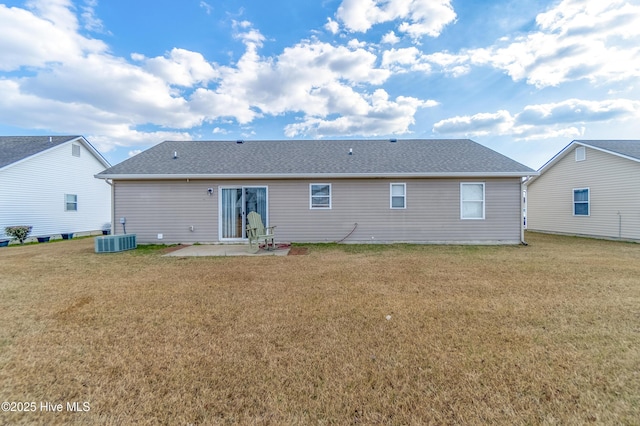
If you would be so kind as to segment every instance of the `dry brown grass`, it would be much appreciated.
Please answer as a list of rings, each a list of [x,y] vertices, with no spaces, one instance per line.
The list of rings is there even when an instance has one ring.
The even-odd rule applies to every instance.
[[[640,405],[640,245],[534,234],[529,234],[530,247],[388,246],[310,246],[306,256],[237,258],[162,258],[159,251],[147,250],[108,255],[94,255],[92,239],[0,249],[0,393],[3,401],[37,402],[36,413],[0,412],[0,423],[155,424],[579,424],[638,424]],[[66,402],[89,402],[90,412],[67,412]],[[61,414],[39,410],[43,401],[64,404]]]

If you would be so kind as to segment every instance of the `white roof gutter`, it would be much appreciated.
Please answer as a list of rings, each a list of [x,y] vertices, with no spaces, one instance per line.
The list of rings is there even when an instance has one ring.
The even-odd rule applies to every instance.
[[[506,177],[517,177],[538,176],[538,172],[532,171],[530,172],[495,172],[491,173],[471,172],[449,173],[339,173],[323,173],[305,174],[301,173],[287,174],[102,174],[98,174],[94,176],[99,179],[126,180],[151,180],[206,179],[218,179],[222,180],[241,179],[315,179],[322,178],[327,179],[332,178],[336,179],[343,178],[456,178],[460,177],[471,178]]]

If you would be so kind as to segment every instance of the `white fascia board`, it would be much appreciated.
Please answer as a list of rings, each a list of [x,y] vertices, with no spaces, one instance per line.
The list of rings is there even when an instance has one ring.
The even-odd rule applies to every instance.
[[[98,161],[102,163],[105,168],[111,167],[111,165],[102,155],[87,139],[82,136],[80,136],[70,141],[72,142],[78,142],[82,143],[85,147],[87,149],[91,152]],[[65,144],[67,143],[69,142],[65,142]]]
[[[175,180],[190,179],[197,180],[212,179],[221,180],[258,179],[330,179],[353,178],[481,178],[504,177],[517,177],[538,176],[538,172],[533,171],[531,172],[512,172],[490,173],[479,173],[475,172],[467,173],[391,173],[387,174],[371,173],[343,173],[287,174],[116,174],[94,175],[99,179],[126,180]]]

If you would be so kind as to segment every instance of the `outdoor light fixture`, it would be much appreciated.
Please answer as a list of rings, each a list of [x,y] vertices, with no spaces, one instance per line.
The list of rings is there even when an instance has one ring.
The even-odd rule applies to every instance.
[[[209,196],[213,195],[214,190],[212,189],[214,188],[208,188],[207,191]]]

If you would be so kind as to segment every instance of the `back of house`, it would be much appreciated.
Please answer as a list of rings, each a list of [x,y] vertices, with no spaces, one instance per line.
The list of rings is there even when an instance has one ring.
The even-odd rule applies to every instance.
[[[198,242],[246,242],[246,216],[251,211],[257,211],[268,226],[276,226],[278,240],[292,242],[334,242],[506,243],[515,245],[521,241],[521,178],[537,172],[471,140],[394,140],[325,140],[164,142],[101,173],[96,177],[112,180],[116,232],[136,233],[139,242],[191,243]]]

